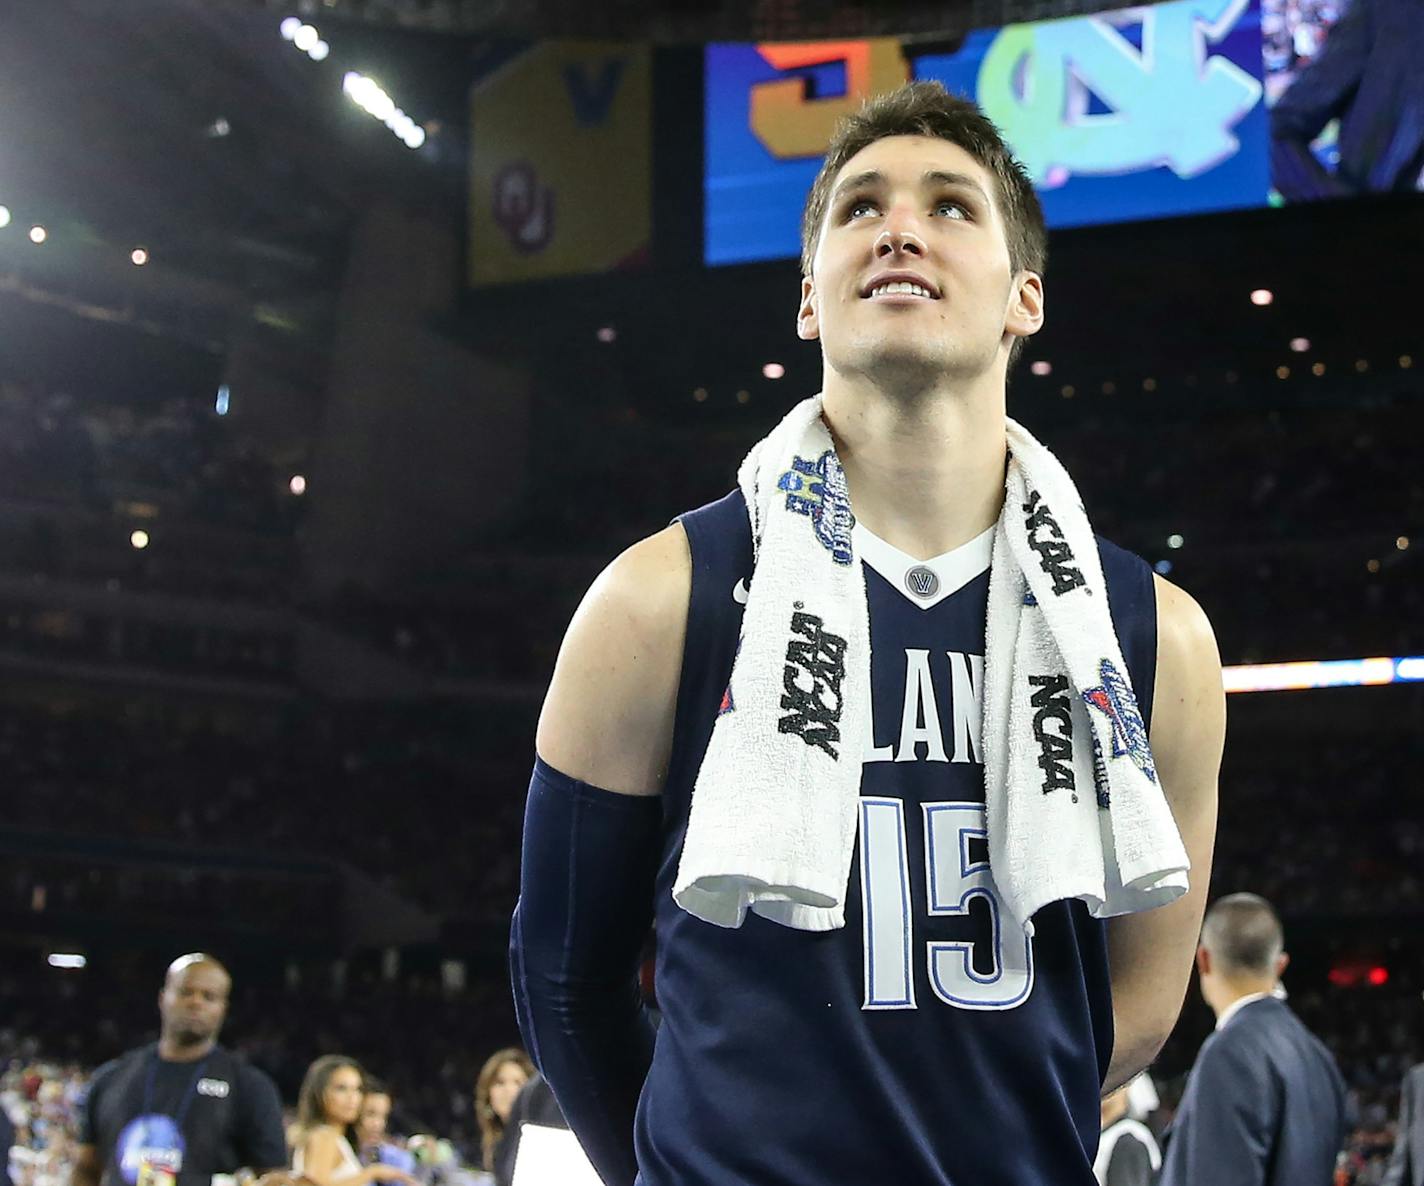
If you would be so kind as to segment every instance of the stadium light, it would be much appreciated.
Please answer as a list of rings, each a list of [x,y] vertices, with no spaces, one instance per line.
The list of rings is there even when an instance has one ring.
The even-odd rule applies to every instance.
[[[298,496],[304,495],[307,488],[307,479],[302,475],[298,474],[293,476],[289,483],[289,488],[292,494]]]
[[[86,968],[87,960],[83,954],[55,952],[49,955],[47,959],[49,966],[60,969],[73,970]]]
[[[597,330],[596,337],[601,343],[610,344],[616,340],[617,334],[615,327],[611,326],[603,326]]]
[[[1184,539],[1182,535],[1175,533],[1168,536],[1167,543],[1168,547],[1174,550],[1182,548],[1184,544]]]
[[[320,62],[324,60],[328,57],[330,50],[329,44],[324,40],[319,40],[307,51],[309,57],[314,61]]]
[[[147,548],[150,542],[150,538],[147,532],[140,529],[134,531],[131,535],[130,539],[131,545],[134,549],[141,550]]]
[[[785,369],[784,365],[778,362],[769,362],[763,365],[762,372],[764,377],[771,380],[776,380],[782,378],[785,373]]]
[[[396,105],[390,95],[374,80],[357,72],[349,71],[343,76],[343,92],[355,103],[373,117],[379,120],[411,149],[417,149],[425,143],[426,133],[416,121]]]
[[[11,221],[11,213],[8,207],[0,205],[0,229],[8,226]]]
[[[47,230],[43,226],[37,225],[32,227],[29,233],[29,237],[32,242],[38,245],[43,243],[47,240],[48,234]]]
[[[1310,349],[1310,342],[1307,338],[1301,337],[1296,337],[1291,340],[1289,344],[1291,351],[1298,353],[1304,353]]]
[[[141,247],[134,249],[131,255],[132,263],[136,266],[145,266],[149,260],[149,252],[145,249]]]
[[[308,53],[321,39],[318,30],[310,25],[303,24],[298,28],[292,39],[294,45],[299,49]]]
[[[1351,686],[1377,686],[1394,683],[1424,681],[1424,656],[1396,657],[1378,657],[1346,660],[1304,661],[1257,665],[1240,665],[1223,668],[1223,681],[1226,693],[1278,691]]]
[[[1031,373],[1037,376],[1049,376],[1052,372],[1052,366],[1050,362],[1046,360],[1035,360],[1030,367]]]
[[[303,22],[297,17],[293,16],[289,16],[282,21],[279,27],[281,35],[284,40],[291,41],[295,38],[297,31],[303,26]]]
[[[1274,297],[1272,292],[1267,289],[1256,289],[1251,292],[1250,299],[1253,304],[1260,307],[1269,306],[1273,301]]]
[[[215,406],[215,411],[218,416],[226,416],[229,412],[231,392],[228,384],[223,384],[218,388]]]

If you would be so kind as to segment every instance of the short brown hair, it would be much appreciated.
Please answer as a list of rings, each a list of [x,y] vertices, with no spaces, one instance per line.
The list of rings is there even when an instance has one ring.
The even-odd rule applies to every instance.
[[[936,137],[958,145],[994,176],[1012,273],[1027,270],[1043,276],[1047,261],[1047,234],[1041,206],[1025,169],[1013,156],[996,127],[971,100],[950,95],[939,81],[916,81],[866,100],[857,113],[844,117],[837,126],[822,165],[808,195],[803,215],[801,267],[803,276],[810,276],[834,180],[847,162],[866,147],[885,137],[908,135]],[[1018,338],[1010,351],[1010,366],[1019,355],[1026,339]]]
[[[1276,963],[1284,949],[1283,928],[1278,914],[1267,900],[1255,894],[1242,892],[1220,898],[1206,913],[1201,939],[1226,975],[1274,975]]]

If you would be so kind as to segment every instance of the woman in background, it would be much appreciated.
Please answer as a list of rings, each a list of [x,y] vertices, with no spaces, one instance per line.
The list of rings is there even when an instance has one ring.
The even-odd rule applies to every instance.
[[[475,1110],[481,1134],[481,1166],[487,1172],[493,1171],[499,1146],[506,1136],[506,1125],[516,1096],[535,1070],[526,1052],[516,1047],[509,1047],[496,1052],[487,1059],[478,1077],[475,1092]]]
[[[417,1179],[402,1169],[382,1164],[362,1166],[352,1145],[353,1128],[360,1115],[366,1077],[357,1061],[343,1055],[326,1055],[315,1060],[308,1069],[300,1089],[296,1122],[289,1137],[293,1150],[293,1173],[316,1186],[369,1186],[376,1182],[398,1183],[402,1186],[421,1186]]]

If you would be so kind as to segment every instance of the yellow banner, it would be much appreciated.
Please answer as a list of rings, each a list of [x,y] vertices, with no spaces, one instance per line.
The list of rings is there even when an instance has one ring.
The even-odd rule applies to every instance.
[[[636,263],[646,256],[651,232],[651,54],[647,47],[608,42],[542,42],[502,67],[472,88],[468,278],[474,286],[603,271]]]

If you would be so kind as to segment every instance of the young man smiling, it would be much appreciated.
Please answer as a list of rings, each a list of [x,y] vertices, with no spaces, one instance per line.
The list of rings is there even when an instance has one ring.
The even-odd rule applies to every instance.
[[[673,901],[695,784],[718,718],[738,710],[729,676],[743,646],[744,580],[754,576],[749,506],[741,488],[626,551],[599,577],[571,622],[540,719],[511,952],[518,1014],[530,1050],[606,1183],[693,1186],[898,1182],[944,1186],[1091,1186],[1100,1097],[1148,1064],[1175,1023],[1188,981],[1209,875],[1225,714],[1219,660],[1210,624],[1192,599],[1110,542],[1098,541],[1113,623],[1165,799],[1191,864],[1189,890],[1169,906],[1101,920],[1079,900],[1052,901],[1034,914],[1031,940],[1014,930],[982,850],[986,768],[980,737],[989,569],[1007,487],[1006,373],[1025,340],[1043,325],[1045,231],[1030,183],[976,106],[919,82],[873,101],[839,128],[806,205],[797,334],[822,344],[821,415],[843,472],[870,618],[870,736],[838,742],[860,764],[860,787],[900,829],[869,835],[863,814],[840,927],[800,931],[748,912],[741,926],[711,926]],[[806,714],[838,720],[838,638],[792,644],[816,677]],[[636,954],[650,921],[657,927],[660,1025],[655,1042],[635,993]],[[965,813],[958,844],[932,845],[930,816],[945,806]],[[787,697],[802,683],[788,652]]]

